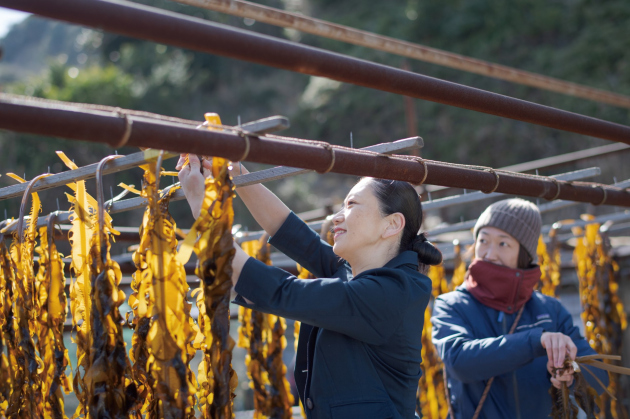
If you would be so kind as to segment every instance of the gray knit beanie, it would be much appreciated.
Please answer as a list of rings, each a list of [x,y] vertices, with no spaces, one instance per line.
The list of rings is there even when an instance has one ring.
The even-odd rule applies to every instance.
[[[538,207],[534,204],[528,201],[518,198],[499,201],[489,206],[481,215],[478,219],[473,232],[475,240],[481,228],[488,226],[494,227],[504,231],[516,239],[526,250],[535,262],[537,258],[537,250],[538,240],[541,233],[542,221]]]

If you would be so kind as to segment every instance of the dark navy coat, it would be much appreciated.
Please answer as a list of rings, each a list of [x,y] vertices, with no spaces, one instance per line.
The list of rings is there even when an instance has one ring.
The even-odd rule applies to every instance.
[[[551,385],[546,365],[548,360],[546,351],[541,344],[542,331],[559,332],[571,337],[578,349],[578,357],[595,353],[573,322],[571,316],[558,300],[544,295],[536,291],[527,303],[514,334],[507,335],[517,314],[509,315],[484,305],[474,298],[463,286],[459,286],[456,291],[441,295],[435,300],[432,320],[433,330],[432,339],[446,368],[454,418],[472,418],[487,382],[491,377],[496,376],[480,415],[480,419],[501,418],[542,419],[550,416],[552,401],[548,391]],[[608,377],[605,371],[592,367],[591,369],[604,384],[608,385]],[[584,371],[583,376],[600,394],[604,391],[588,373]]]
[[[320,239],[319,235],[292,213],[277,233],[270,239],[270,243],[313,273],[319,279],[301,280],[281,269],[269,266],[251,258],[245,264],[235,289],[238,294],[237,304],[302,322],[296,360],[295,376],[300,396],[309,419],[357,419],[414,418],[416,390],[421,373],[421,342],[424,314],[431,292],[431,280],[418,272],[417,253],[409,251],[402,252],[383,267],[362,272],[353,279],[349,265],[333,253],[331,246]],[[253,302],[248,305],[242,297]]]

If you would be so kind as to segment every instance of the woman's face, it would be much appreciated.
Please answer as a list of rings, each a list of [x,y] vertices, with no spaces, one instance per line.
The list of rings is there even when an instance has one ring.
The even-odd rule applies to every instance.
[[[333,217],[334,251],[337,255],[350,262],[375,244],[380,240],[387,223],[386,217],[381,215],[378,199],[373,192],[370,179],[364,179],[354,186],[345,199],[343,208]]]
[[[480,229],[475,244],[475,257],[491,263],[504,266],[515,269],[518,267],[518,258],[520,246],[519,242],[513,237],[504,231],[494,227],[487,226]]]

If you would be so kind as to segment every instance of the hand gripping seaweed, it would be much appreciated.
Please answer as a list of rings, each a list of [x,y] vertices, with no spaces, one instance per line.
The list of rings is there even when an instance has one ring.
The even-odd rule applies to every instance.
[[[197,399],[203,418],[228,419],[232,417],[234,390],[238,383],[237,375],[231,367],[232,351],[235,343],[229,334],[229,302],[232,285],[231,278],[232,271],[231,264],[234,253],[234,246],[231,231],[233,220],[232,202],[234,195],[234,187],[228,169],[230,162],[226,159],[214,157],[212,161],[211,175],[205,180],[205,194],[200,214],[182,245],[178,255],[179,261],[183,264],[188,260],[192,250],[198,257],[196,273],[201,280],[200,289],[196,290],[197,304],[199,310],[198,325],[206,340],[201,346],[203,357],[199,366]],[[206,119],[214,125],[219,125],[220,121],[216,115],[206,114]]]
[[[601,381],[591,372],[590,367],[600,368],[616,374],[630,375],[630,368],[613,365],[609,362],[614,360],[619,361],[622,357],[615,355],[607,355],[596,354],[577,357],[574,362],[567,356],[561,368],[552,368],[552,375],[561,374],[569,370],[573,371],[574,382],[571,390],[566,382],[562,382],[560,390],[551,385],[549,392],[552,398],[552,411],[550,416],[554,419],[577,419],[579,412],[578,407],[584,411],[587,419],[614,417],[625,417],[625,410],[620,411],[622,416],[618,416],[619,412],[612,410],[611,414],[607,414],[605,402],[595,389],[590,386],[583,376],[582,371],[588,372],[605,391],[611,400],[617,401],[610,387],[606,389]],[[570,393],[574,395],[575,403],[571,401]]]
[[[140,232],[140,244],[133,257],[137,267],[132,286],[134,292],[129,298],[134,314],[133,324],[135,328],[132,351],[134,378],[138,385],[141,396],[135,412],[136,418],[145,413],[147,418],[194,418],[194,396],[196,388],[196,381],[189,365],[195,351],[190,344],[195,334],[190,316],[191,304],[185,299],[189,290],[183,264],[177,260],[176,224],[168,212],[168,203],[176,187],[160,192],[158,182],[161,170],[161,153],[158,162],[141,166],[145,171],[143,181],[142,195],[148,202]]]

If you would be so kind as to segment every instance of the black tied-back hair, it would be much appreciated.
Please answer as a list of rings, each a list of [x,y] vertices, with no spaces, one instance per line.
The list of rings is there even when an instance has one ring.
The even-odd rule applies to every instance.
[[[410,183],[402,181],[368,178],[370,179],[374,194],[378,200],[381,213],[385,216],[395,213],[401,213],[405,219],[405,226],[401,238],[399,252],[410,250],[418,253],[419,269],[421,272],[425,272],[428,265],[439,265],[442,261],[442,253],[428,241],[424,233],[418,233],[422,224],[423,217],[423,213],[420,199],[416,191]]]

